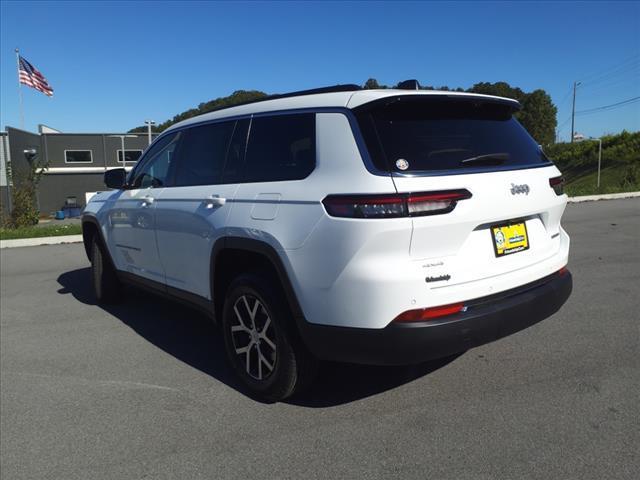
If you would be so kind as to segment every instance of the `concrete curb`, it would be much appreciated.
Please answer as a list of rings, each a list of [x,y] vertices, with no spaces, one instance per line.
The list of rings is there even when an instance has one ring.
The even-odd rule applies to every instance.
[[[573,197],[568,197],[568,203],[576,203],[592,201],[607,200],[620,199],[640,197],[640,192],[625,192],[623,193],[608,194],[598,195],[593,195]]]
[[[84,241],[82,235],[65,235],[63,236],[44,237],[34,238],[15,239],[5,240],[0,240],[0,249],[7,248],[22,247],[46,245],[52,245],[68,243],[76,243]]]

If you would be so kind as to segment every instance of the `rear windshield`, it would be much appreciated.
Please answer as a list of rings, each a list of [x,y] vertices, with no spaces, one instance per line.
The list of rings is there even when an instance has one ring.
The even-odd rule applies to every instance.
[[[385,171],[404,172],[458,170],[462,173],[466,170],[491,169],[506,167],[516,168],[550,163],[538,145],[512,115],[514,107],[510,104],[466,99],[410,97],[405,96],[363,106],[355,112],[369,152],[377,169]]]

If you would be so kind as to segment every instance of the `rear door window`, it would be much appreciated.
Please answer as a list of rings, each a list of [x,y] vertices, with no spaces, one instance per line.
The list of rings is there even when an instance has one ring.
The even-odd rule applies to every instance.
[[[540,148],[522,126],[512,117],[513,107],[506,103],[466,99],[401,97],[372,105],[366,105],[355,111],[372,160],[379,170],[395,172],[408,172],[460,170],[460,174],[472,168],[493,169],[500,167],[524,167],[550,163]]]
[[[216,184],[222,183],[222,177],[225,159],[236,121],[232,121],[192,127],[185,132],[180,151],[180,160],[177,166],[175,181],[175,186],[186,186]]]
[[[304,179],[315,169],[315,114],[310,113],[290,114],[260,117],[253,117],[247,147],[243,178],[243,182],[262,182],[296,180]]]

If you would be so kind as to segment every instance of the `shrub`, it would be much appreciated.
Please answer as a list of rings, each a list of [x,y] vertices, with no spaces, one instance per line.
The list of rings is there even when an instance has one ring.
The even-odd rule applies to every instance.
[[[13,209],[11,215],[11,224],[14,228],[34,225],[38,223],[39,217],[39,212],[36,206],[36,192],[35,185],[25,183],[16,188],[14,188],[12,197],[13,201]]]
[[[39,219],[39,211],[37,207],[37,187],[42,177],[48,166],[47,163],[38,161],[38,155],[28,158],[28,168],[18,175],[12,173],[14,186],[12,190],[12,200],[13,208],[11,213],[10,226],[14,228],[36,225]]]

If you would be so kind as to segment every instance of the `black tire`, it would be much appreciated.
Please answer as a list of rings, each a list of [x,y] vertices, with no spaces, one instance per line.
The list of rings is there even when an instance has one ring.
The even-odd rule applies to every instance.
[[[102,246],[98,239],[94,238],[92,242],[91,254],[92,272],[92,281],[94,294],[98,303],[115,303],[119,301],[122,295],[121,284],[117,277],[116,272]]]
[[[281,401],[301,391],[313,381],[317,368],[317,362],[306,349],[299,338],[282,293],[279,289],[272,286],[274,282],[258,275],[246,274],[235,279],[228,289],[224,305],[222,323],[226,352],[233,369],[244,387],[255,397],[268,402]],[[245,348],[245,344],[249,344],[246,351],[240,353],[236,350]]]

